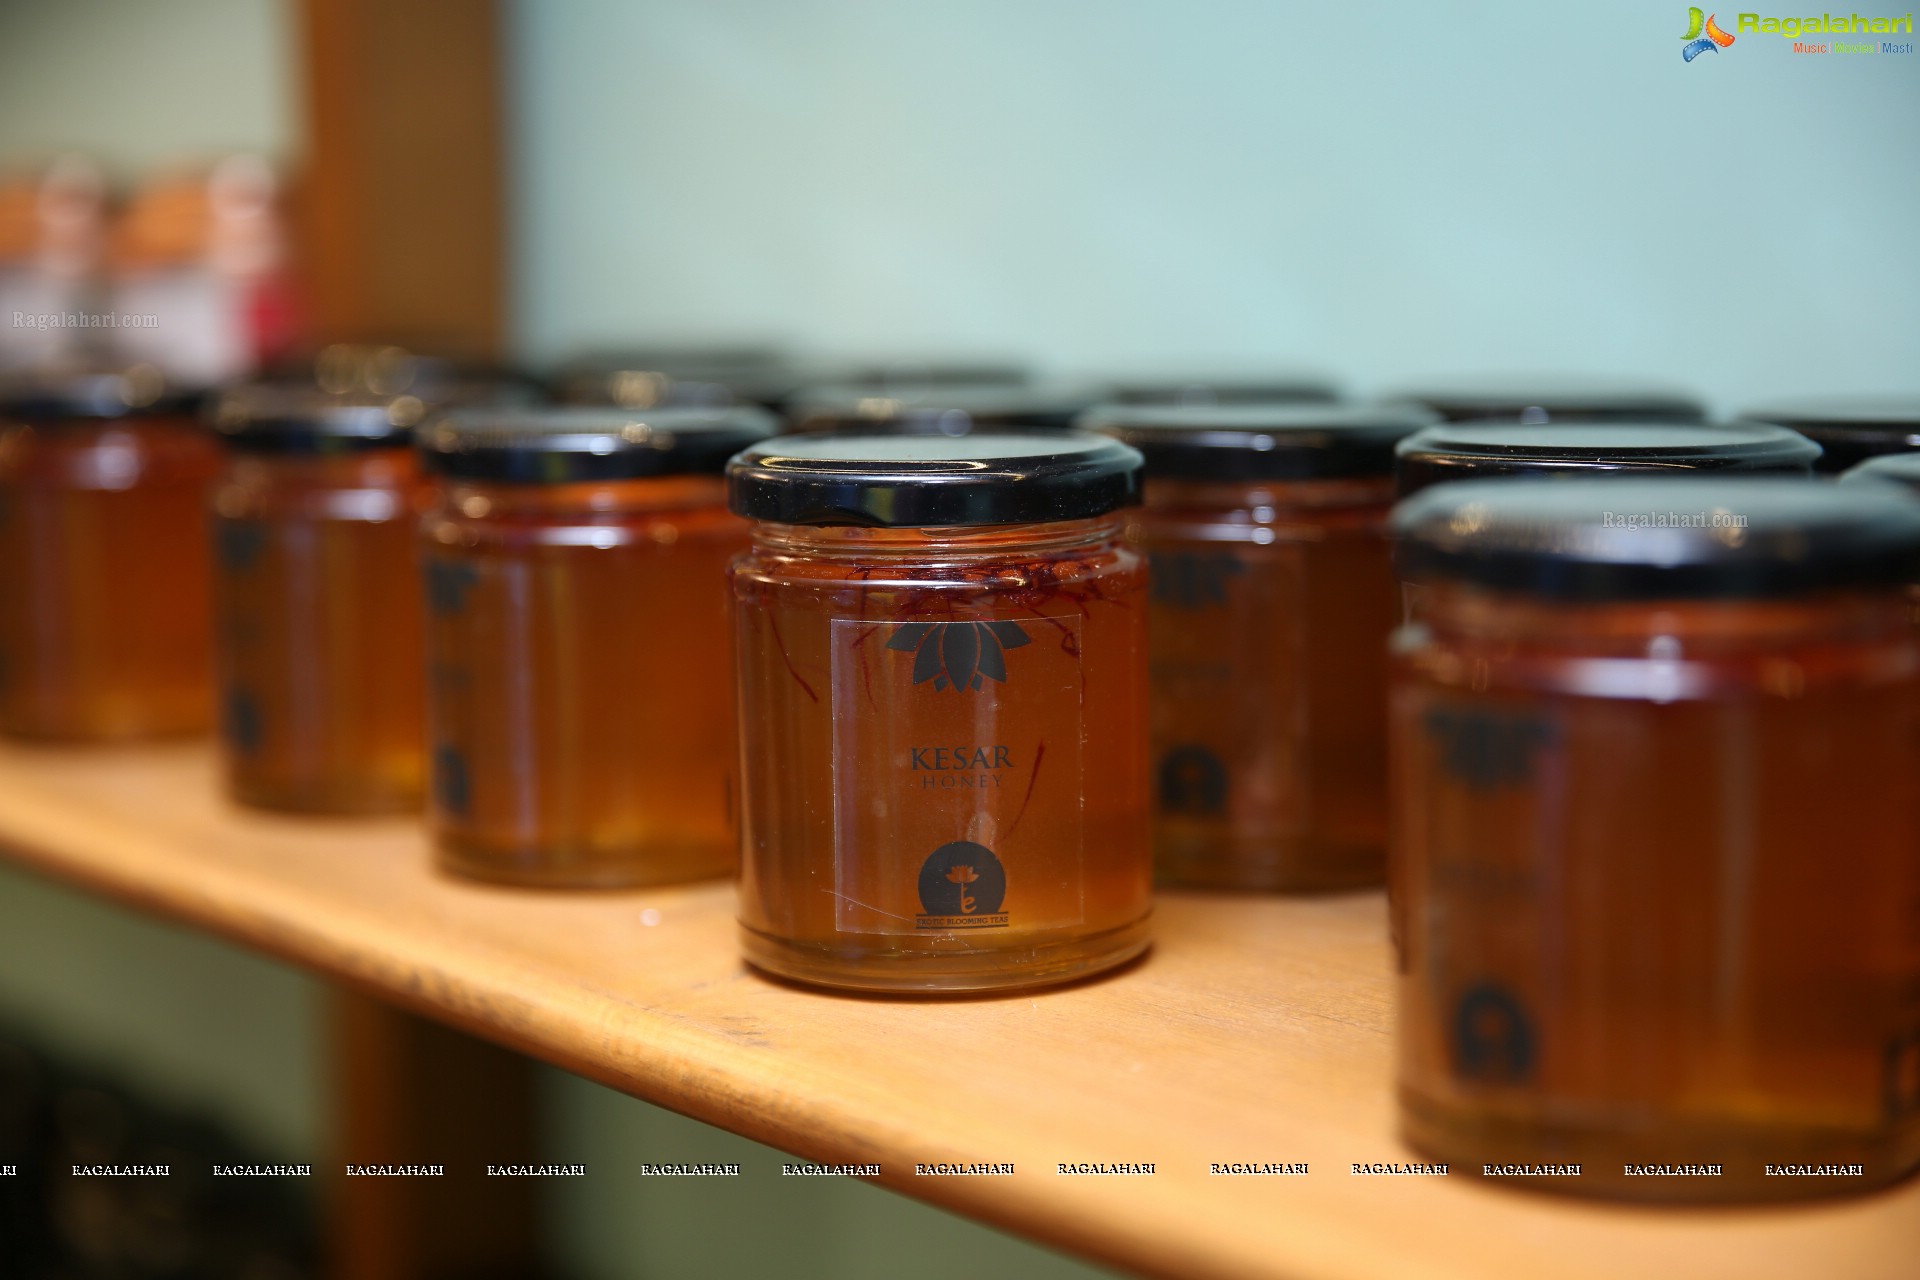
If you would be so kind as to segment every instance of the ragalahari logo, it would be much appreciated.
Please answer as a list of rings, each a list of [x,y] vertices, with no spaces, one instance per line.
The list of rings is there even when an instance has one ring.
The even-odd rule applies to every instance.
[[[1735,37],[1718,26],[1714,15],[1706,15],[1699,7],[1690,7],[1688,11],[1688,28],[1681,38],[1687,42],[1682,49],[1683,59],[1689,63],[1702,53],[1714,52],[1732,45],[1735,41]]]

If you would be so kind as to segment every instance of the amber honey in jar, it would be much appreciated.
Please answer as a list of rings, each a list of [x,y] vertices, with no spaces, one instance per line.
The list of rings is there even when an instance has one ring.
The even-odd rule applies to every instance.
[[[1399,389],[1391,398],[1424,405],[1449,421],[1500,420],[1533,423],[1558,422],[1682,422],[1703,420],[1705,408],[1690,391],[1655,381],[1587,375],[1528,375],[1470,375],[1431,379]]]
[[[1842,472],[1867,459],[1884,455],[1920,450],[1920,396],[1886,395],[1845,395],[1771,402],[1753,407],[1742,415],[1747,420],[1770,423],[1794,429],[1822,446],[1823,454],[1815,469],[1825,472]]]
[[[788,401],[785,414],[790,430],[801,434],[866,433],[957,436],[980,430],[1068,430],[1096,398],[1090,389],[1062,384],[982,382],[946,385],[889,383],[822,385],[801,390]]]
[[[1820,454],[1820,447],[1792,430],[1760,423],[1711,424],[1698,422],[1576,422],[1536,424],[1488,420],[1441,424],[1409,436],[1397,446],[1398,487],[1402,496],[1448,481],[1497,477],[1566,478],[1608,475],[1646,478],[1704,472],[1809,474]]]
[[[222,692],[222,746],[228,790],[241,803],[296,812],[373,814],[418,808],[425,775],[423,620],[417,541],[426,488],[412,439],[423,405],[413,396],[330,395],[312,388],[262,384],[230,390],[215,407],[214,421],[228,445],[228,469],[214,496],[216,636]]]
[[[727,563],[746,543],[746,524],[726,510],[723,471],[729,455],[772,432],[773,420],[758,408],[626,410],[583,408],[518,411],[460,411],[436,420],[422,437],[423,459],[439,490],[423,525],[428,613],[431,821],[442,866],[489,880],[559,887],[626,886],[726,875],[736,863],[733,773],[736,759],[726,580]]]
[[[1145,504],[1129,516],[1129,537],[1150,557],[1152,720],[1157,867],[1163,882],[1202,887],[1306,891],[1377,885],[1384,880],[1386,835],[1386,646],[1399,612],[1387,533],[1396,441],[1438,420],[1420,407],[1273,405],[1103,408],[1084,421],[1140,450],[1146,463]]]
[[[1402,1131],[1419,1150],[1468,1170],[1522,1166],[1526,1185],[1645,1200],[1759,1200],[1855,1190],[1887,1183],[1920,1165],[1920,662],[1903,595],[1920,564],[1920,505],[1893,488],[1765,478],[1471,482],[1435,487],[1402,504],[1394,516],[1403,571],[1429,588],[1422,619],[1397,635],[1392,699],[1393,813],[1390,890],[1398,957],[1398,1084]]]
[[[194,398],[169,392],[158,372],[142,366],[126,373],[23,377],[0,384],[0,730],[19,736],[75,741],[148,738],[204,731],[213,717],[207,497],[221,461],[218,445],[198,419]]]
[[[1115,966],[1146,949],[1151,892],[1145,560],[1124,542],[1119,511],[1137,500],[1141,457],[1116,441],[1080,433],[978,432],[959,437],[879,435],[785,437],[746,450],[729,469],[732,508],[753,521],[753,546],[733,567],[743,758],[741,921],[746,958],[775,975],[828,986],[899,992],[957,992],[1061,982]]]

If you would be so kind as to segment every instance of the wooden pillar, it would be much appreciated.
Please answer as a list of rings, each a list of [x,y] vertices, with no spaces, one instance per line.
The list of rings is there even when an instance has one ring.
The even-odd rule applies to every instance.
[[[392,342],[446,354],[497,355],[503,337],[506,303],[507,255],[500,9],[494,0],[301,0],[305,122],[298,186],[301,236],[316,335],[321,341]]]
[[[336,993],[333,1008],[335,1140],[328,1200],[329,1273],[341,1280],[525,1280],[540,1273],[537,1180],[486,1177],[486,1165],[535,1163],[538,1143],[531,1101],[534,1063],[522,1056],[395,1009],[373,998],[343,990]],[[445,1176],[396,1178],[343,1176],[347,1165],[444,1165]]]

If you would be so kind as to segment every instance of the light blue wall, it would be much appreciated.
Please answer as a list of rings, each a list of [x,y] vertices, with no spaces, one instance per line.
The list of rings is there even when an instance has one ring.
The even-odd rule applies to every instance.
[[[830,348],[1016,350],[1068,368],[1302,360],[1342,371],[1359,390],[1434,370],[1501,368],[1640,372],[1688,382],[1727,406],[1797,390],[1920,389],[1920,56],[1796,57],[1780,37],[1752,35],[1687,65],[1680,56],[1686,6],[1673,0],[1316,3],[1092,0],[574,0],[518,5],[515,22],[519,341],[531,355],[556,356],[582,343],[689,334],[767,333]]]
[[[292,75],[293,6],[273,0],[0,0],[0,164],[14,164],[70,149],[90,154],[127,179],[152,167],[207,160],[234,151],[254,151],[275,159],[286,158],[294,143],[297,84]]]

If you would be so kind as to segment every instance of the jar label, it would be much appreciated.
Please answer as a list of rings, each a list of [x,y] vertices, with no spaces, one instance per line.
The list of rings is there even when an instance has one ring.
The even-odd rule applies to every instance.
[[[831,623],[834,756],[836,929],[846,933],[916,934],[994,929],[1049,930],[1081,924],[1085,912],[1082,855],[1083,678],[1080,616],[892,622],[837,618]]]

